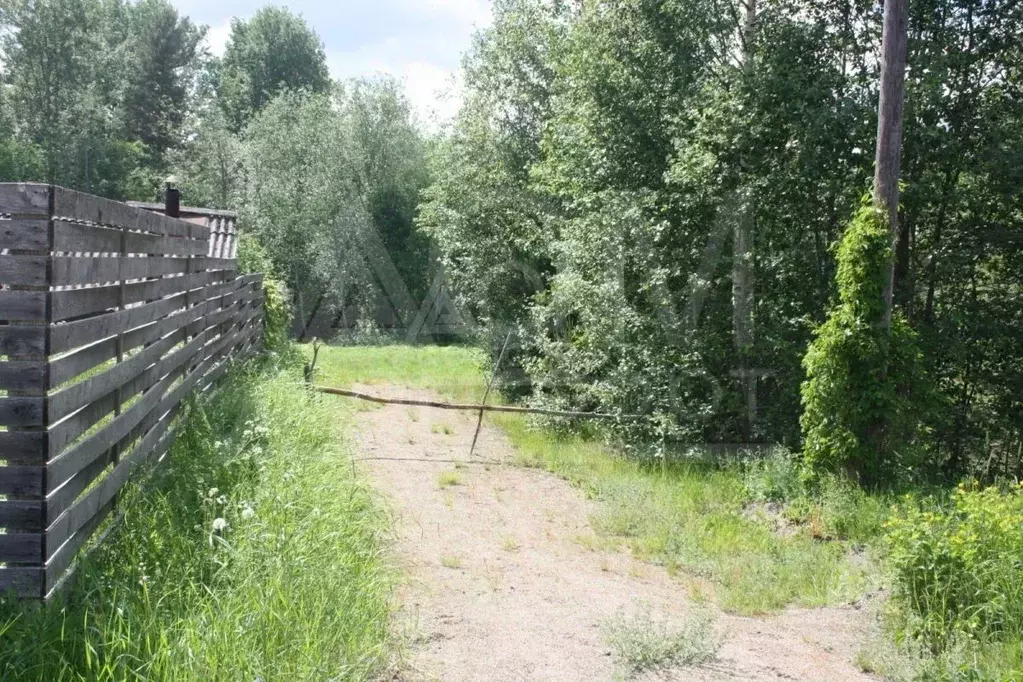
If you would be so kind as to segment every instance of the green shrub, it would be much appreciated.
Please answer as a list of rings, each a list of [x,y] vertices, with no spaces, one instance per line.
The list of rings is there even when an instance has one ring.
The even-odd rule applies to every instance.
[[[264,347],[271,352],[286,353],[292,350],[291,337],[291,329],[293,313],[287,288],[283,282],[267,275],[264,279],[263,287],[265,296],[264,311]]]
[[[821,479],[816,498],[822,530],[826,536],[866,544],[882,535],[885,523],[890,513],[890,507],[885,504],[885,498],[875,493],[870,494],[843,476],[830,475]]]
[[[895,597],[905,614],[904,634],[920,639],[938,653],[963,636],[982,643],[1019,641],[1023,634],[1023,487],[1017,485],[1008,490],[961,485],[953,494],[948,505],[942,506],[931,500],[920,502],[908,501],[888,523],[887,545],[889,565],[894,577]]]
[[[243,230],[239,235],[237,256],[239,272],[244,274],[255,273],[262,273],[264,277],[263,287],[265,296],[264,347],[269,351],[284,354],[290,351],[290,334],[293,315],[290,293],[284,281],[279,278],[272,261],[264,246],[256,237]]]
[[[807,475],[812,479],[825,472],[841,472],[869,487],[909,472],[912,466],[921,392],[921,356],[913,330],[898,312],[893,317],[890,331],[885,326],[884,290],[893,256],[889,226],[885,213],[870,205],[863,205],[846,231],[838,249],[838,303],[818,329],[803,361],[808,376],[802,387],[804,454]]]
[[[779,448],[762,458],[754,459],[746,464],[743,470],[743,480],[747,497],[752,500],[763,502],[790,502],[805,495],[805,487],[802,480],[800,463],[797,457],[784,448]]]

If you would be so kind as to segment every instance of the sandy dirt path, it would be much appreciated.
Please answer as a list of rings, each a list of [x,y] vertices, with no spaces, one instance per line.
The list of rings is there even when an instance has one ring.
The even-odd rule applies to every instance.
[[[408,576],[401,592],[403,626],[410,635],[409,650],[397,679],[495,682],[529,680],[593,681],[619,679],[622,674],[601,634],[603,624],[623,608],[628,614],[647,607],[660,619],[681,619],[694,608],[682,583],[659,568],[619,553],[592,550],[578,540],[593,535],[588,521],[594,508],[575,487],[549,473],[515,466],[512,448],[501,431],[484,426],[475,456],[508,465],[470,464],[457,469],[460,485],[443,487],[439,479],[467,457],[476,415],[427,408],[387,407],[356,412],[358,452],[364,467],[395,513],[395,554]],[[852,663],[858,640],[867,624],[864,615],[854,609],[792,610],[763,620],[716,613],[716,626],[722,642],[716,661],[696,667],[646,673],[642,680],[819,680],[824,681],[871,680]],[[429,392],[373,386],[373,393],[393,397],[438,398]]]

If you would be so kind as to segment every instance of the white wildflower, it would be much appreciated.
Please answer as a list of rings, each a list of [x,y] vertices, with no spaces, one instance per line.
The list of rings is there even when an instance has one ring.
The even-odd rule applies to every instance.
[[[219,517],[214,520],[212,526],[214,532],[221,532],[227,529],[229,526],[228,522],[223,518]]]

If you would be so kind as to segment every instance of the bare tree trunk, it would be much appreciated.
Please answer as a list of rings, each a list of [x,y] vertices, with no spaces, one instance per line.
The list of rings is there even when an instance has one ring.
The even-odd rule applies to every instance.
[[[887,213],[894,246],[899,235],[898,221],[899,189],[906,62],[907,54],[908,0],[885,0],[884,17],[876,160],[876,169],[873,198],[876,205]],[[885,289],[885,325],[889,330],[891,325],[894,287],[895,263],[893,259]]]
[[[756,387],[757,377],[750,371],[749,360],[754,344],[755,277],[753,244],[754,212],[752,193],[749,189],[740,187],[735,192],[736,211],[733,226],[733,262],[732,273],[733,335],[740,366],[738,372],[747,408],[746,421],[747,436],[751,437],[757,408]],[[740,36],[742,44],[742,67],[744,79],[752,75],[754,64],[757,28],[757,0],[741,0],[743,11],[743,23]]]

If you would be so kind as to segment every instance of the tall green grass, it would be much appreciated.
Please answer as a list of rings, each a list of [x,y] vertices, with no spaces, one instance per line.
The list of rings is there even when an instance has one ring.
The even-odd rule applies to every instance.
[[[39,608],[9,603],[0,605],[0,680],[354,680],[378,678],[390,663],[389,624],[393,579],[381,554],[387,523],[351,464],[343,409],[307,394],[297,373],[250,369],[232,375],[215,395],[189,404],[186,424],[170,455],[148,484],[131,488],[120,500],[124,518],[104,545],[83,562],[68,598]]]
[[[550,433],[518,415],[494,414],[487,419],[505,431],[518,452],[519,464],[547,469],[579,486],[598,504],[592,520],[597,537],[582,541],[619,548],[674,571],[703,579],[691,583],[728,610],[746,614],[771,612],[790,605],[815,606],[847,602],[861,595],[876,573],[872,561],[851,561],[849,542],[822,542],[814,538],[814,528],[808,522],[779,533],[771,521],[750,512],[750,495],[742,471],[736,467],[713,467],[695,464],[650,465],[627,459],[599,441],[580,436]],[[462,347],[379,346],[375,347],[330,347],[321,349],[317,382],[338,386],[360,383],[388,383],[433,389],[453,399],[480,398],[486,382],[478,352]],[[847,524],[870,505],[853,504],[853,509],[841,509],[847,498],[836,494],[826,509],[833,510],[833,524]]]
[[[482,398],[486,385],[483,368],[484,356],[479,350],[465,346],[432,346],[388,345],[384,346],[354,346],[348,347],[326,346],[321,349],[317,360],[315,382],[326,386],[343,387],[358,383],[365,384],[389,384],[412,388],[430,388],[454,400],[477,401]],[[307,359],[312,357],[311,345],[305,345],[300,347]],[[491,398],[497,399],[496,391]]]

